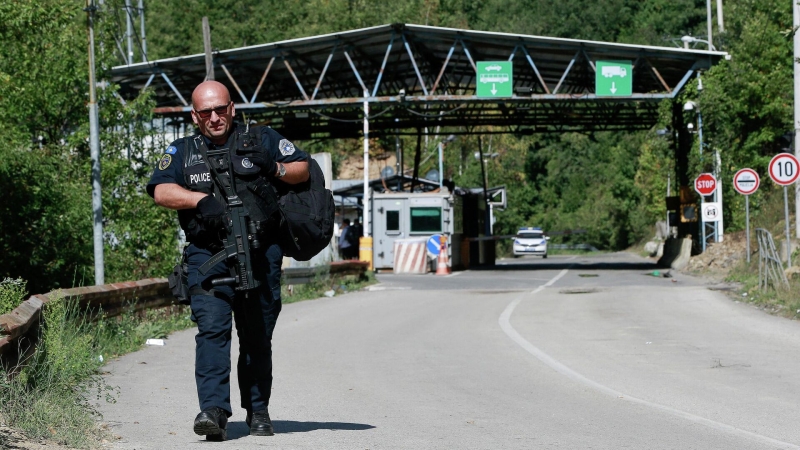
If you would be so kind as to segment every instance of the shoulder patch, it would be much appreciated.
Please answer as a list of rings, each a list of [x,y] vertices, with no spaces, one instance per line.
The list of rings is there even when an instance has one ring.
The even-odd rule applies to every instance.
[[[294,145],[289,141],[287,139],[283,139],[280,141],[278,146],[282,154],[286,156],[291,155],[294,153],[295,149]]]
[[[164,154],[160,160],[158,164],[158,168],[163,171],[167,169],[170,165],[172,161],[172,157],[168,154]]]
[[[165,152],[167,154],[173,155],[177,153],[177,147],[171,145],[171,146],[168,147]]]

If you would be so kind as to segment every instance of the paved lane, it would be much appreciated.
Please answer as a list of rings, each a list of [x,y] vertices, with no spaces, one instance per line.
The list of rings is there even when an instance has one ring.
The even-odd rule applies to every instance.
[[[646,261],[623,253],[590,258],[570,257],[500,261],[506,265],[492,271],[471,271],[448,277],[379,275],[380,284],[371,291],[289,305],[283,310],[275,335],[275,380],[271,411],[277,434],[273,437],[248,437],[242,410],[233,411],[229,442],[210,445],[227,448],[310,448],[354,449],[458,448],[483,449],[512,448],[674,449],[791,448],[800,442],[800,430],[794,425],[800,393],[799,368],[793,358],[800,349],[800,330],[797,323],[768,316],[753,308],[732,302],[689,277],[657,278],[646,275],[655,268]],[[115,448],[209,448],[190,431],[197,408],[192,373],[193,330],[171,336],[166,347],[146,349],[110,364],[109,382],[121,386],[118,403],[103,406],[105,418],[122,438]]]

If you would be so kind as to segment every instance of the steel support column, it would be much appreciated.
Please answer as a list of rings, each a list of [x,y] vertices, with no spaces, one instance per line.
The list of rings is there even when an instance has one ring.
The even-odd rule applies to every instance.
[[[425,96],[428,96],[429,94],[424,81],[417,64],[412,51],[404,33],[402,37],[405,47],[410,58],[412,64]]]
[[[251,98],[250,103],[254,103],[257,95],[259,92],[272,66],[275,60],[275,57],[272,57],[269,62],[266,69],[259,82]]]
[[[322,82],[326,74],[328,68],[338,46],[339,45],[334,45],[333,49],[332,49],[330,54],[329,54],[325,64],[317,82],[314,90],[311,97],[311,100],[314,100],[318,92]]]

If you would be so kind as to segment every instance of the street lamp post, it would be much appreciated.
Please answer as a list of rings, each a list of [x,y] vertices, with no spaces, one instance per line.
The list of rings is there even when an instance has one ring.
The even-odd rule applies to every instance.
[[[439,142],[438,147],[439,178],[439,185],[440,191],[443,186],[443,180],[444,176],[443,167],[443,147],[449,143],[454,141],[457,137],[454,135],[450,135],[443,141]]]
[[[709,50],[716,51],[718,51],[717,50],[713,44],[707,40],[701,39],[686,35],[681,38],[681,40],[684,44],[684,47],[688,49],[690,43],[698,42],[707,44],[709,48]]]
[[[493,205],[489,204],[489,199],[487,194],[488,186],[488,173],[487,164],[489,159],[493,159],[499,156],[499,153],[483,154],[480,152],[475,152],[474,156],[481,162],[481,167],[483,176],[484,192],[484,197],[489,215],[487,227],[488,236],[493,234],[493,224],[494,220],[493,211]]]
[[[93,0],[87,0],[87,6],[85,10],[88,15],[89,63],[89,101],[90,142],[92,194],[94,259],[95,273],[95,285],[104,285],[104,263],[102,197],[101,192],[101,171],[99,137],[99,122],[96,95],[94,49],[94,20],[96,8]]]

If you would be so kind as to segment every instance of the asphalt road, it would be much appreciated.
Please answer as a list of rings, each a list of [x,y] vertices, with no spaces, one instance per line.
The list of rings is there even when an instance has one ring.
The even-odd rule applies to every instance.
[[[108,364],[108,383],[120,387],[116,404],[101,404],[104,419],[120,437],[112,446],[121,449],[247,448],[364,449],[752,449],[800,448],[800,361],[800,325],[734,301],[697,279],[685,276],[653,277],[654,266],[647,260],[625,253],[590,257],[555,256],[501,261],[495,270],[461,272],[446,277],[379,274],[380,283],[369,290],[336,297],[285,305],[276,329],[274,343],[275,379],[270,411],[277,434],[272,437],[249,437],[242,409],[234,409],[227,443],[207,443],[192,433],[192,420],[198,411],[193,375],[193,329],[172,335],[164,347],[149,347]],[[238,390],[233,386],[232,400],[238,405]]]

